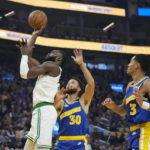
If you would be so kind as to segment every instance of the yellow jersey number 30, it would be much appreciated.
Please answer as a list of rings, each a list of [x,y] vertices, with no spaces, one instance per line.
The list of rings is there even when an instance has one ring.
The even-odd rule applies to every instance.
[[[70,119],[71,120],[70,125],[78,124],[77,125],[81,124],[81,116],[80,115],[74,116],[76,115],[72,115],[71,114]]]

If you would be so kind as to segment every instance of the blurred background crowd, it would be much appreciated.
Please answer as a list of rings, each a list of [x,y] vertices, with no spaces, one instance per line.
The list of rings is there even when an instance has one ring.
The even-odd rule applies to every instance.
[[[30,122],[32,110],[32,93],[33,87],[35,83],[35,80],[24,80],[19,77],[19,73],[18,68],[14,65],[9,64],[9,63],[4,65],[0,69],[1,70],[0,87],[1,94],[0,95],[0,108],[1,106],[0,115],[0,134],[1,150],[5,147],[11,148],[15,148],[17,150],[22,149],[25,142],[24,136],[28,131],[30,127]],[[90,107],[90,111],[88,117],[88,128],[87,134],[91,136],[89,142],[94,150],[104,150],[108,146],[110,150],[122,150],[126,148],[128,130],[128,126],[125,117],[122,117],[113,113],[101,105],[102,101],[107,97],[110,97],[114,99],[116,103],[121,104],[123,97],[123,93],[118,93],[112,90],[109,83],[121,83],[126,85],[128,79],[123,72],[105,71],[101,71],[97,69],[92,69],[94,70],[90,70],[94,77],[96,84],[95,94]],[[64,70],[61,80],[63,87],[67,81],[73,76],[76,76],[80,78],[84,78],[77,66],[75,66],[75,70],[68,67],[68,69]],[[57,139],[57,135],[54,135],[54,140]]]
[[[104,43],[121,44],[144,46],[150,45],[150,21],[149,17],[144,17],[138,16],[137,9],[140,8],[150,8],[150,4],[149,0],[51,0],[49,1],[73,2],[92,5],[113,7],[125,9],[126,13],[125,17],[110,15],[92,13],[88,13],[77,11],[71,11],[46,8],[40,8],[8,1],[2,0],[0,2],[0,29],[31,34],[32,30],[27,23],[29,13],[33,10],[40,9],[44,11],[48,16],[48,23],[41,36],[49,38],[60,39],[64,39]],[[129,131],[126,117],[117,115],[104,107],[101,104],[105,98],[110,97],[114,100],[116,104],[121,104],[123,99],[128,82],[132,80],[129,76],[126,75],[126,68],[132,55],[121,53],[112,53],[113,49],[107,52],[97,51],[84,51],[85,63],[94,77],[96,85],[95,88],[95,93],[90,108],[88,116],[88,128],[87,132],[88,150],[127,150],[127,138]],[[0,31],[0,119],[0,150],[23,150],[23,147],[26,140],[24,136],[29,131],[32,109],[32,91],[36,81],[36,79],[26,80],[21,79],[19,75],[20,53],[15,46],[16,42],[4,39],[4,33]],[[68,60],[63,71],[61,79],[61,86],[64,86],[71,77],[79,77],[84,82],[82,73],[78,66],[74,64],[70,58],[72,54],[72,50],[61,47],[61,49],[68,55]],[[55,49],[51,47],[36,46],[34,51],[33,56],[42,62],[47,52],[53,49]],[[112,22],[115,22],[115,26],[107,32],[103,32],[103,28]],[[5,14],[11,10],[15,10],[15,15],[9,18],[5,18]],[[56,125],[53,137],[53,143],[55,144],[58,137],[57,133],[58,127]],[[11,38],[18,38],[14,33]]]

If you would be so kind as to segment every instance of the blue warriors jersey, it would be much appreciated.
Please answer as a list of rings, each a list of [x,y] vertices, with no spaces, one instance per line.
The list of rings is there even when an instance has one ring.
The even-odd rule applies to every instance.
[[[74,104],[68,104],[66,100],[63,100],[64,102],[63,110],[58,118],[59,128],[59,138],[57,146],[56,145],[55,150],[85,150],[85,136],[87,129],[87,115],[83,109],[80,103],[79,99],[75,101]]]
[[[140,88],[144,81],[148,79],[150,79],[149,77],[145,77],[145,78],[135,85],[130,85],[127,90],[126,93],[126,99],[127,113],[127,117],[129,124],[129,126],[133,126],[138,124],[147,123],[145,122],[150,122],[150,111],[144,109],[139,106],[135,99],[135,95],[134,97],[133,92],[134,88]],[[150,99],[146,98],[144,98],[144,102],[145,101],[150,103]]]
[[[150,150],[150,111],[144,109],[140,107],[136,101],[135,97],[133,94],[134,87],[135,88],[140,88],[145,80],[149,79],[149,77],[144,77],[144,79],[143,79],[138,83],[136,85],[132,84],[127,88],[126,94],[126,98],[127,114],[127,118],[129,123],[130,131],[128,138],[128,150]],[[150,99],[146,98],[146,94],[145,97],[143,100],[149,103],[150,103]]]
[[[86,134],[87,124],[87,115],[83,109],[81,105],[79,100],[76,100],[74,104],[71,104],[71,105],[66,102],[66,100],[64,100],[64,106],[62,111],[59,117],[58,116],[59,130],[59,136],[75,136],[84,135]]]

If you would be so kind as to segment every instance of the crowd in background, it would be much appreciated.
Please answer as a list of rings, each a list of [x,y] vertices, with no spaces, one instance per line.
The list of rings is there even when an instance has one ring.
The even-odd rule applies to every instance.
[[[92,150],[126,150],[127,146],[127,138],[129,131],[127,121],[125,116],[119,116],[101,105],[105,98],[110,97],[114,100],[116,104],[121,104],[124,96],[126,84],[131,80],[125,73],[123,69],[118,71],[104,71],[96,69],[92,69],[91,72],[94,77],[96,86],[95,87],[95,93],[93,98],[91,104],[88,116],[88,126],[87,137],[88,143],[92,148]],[[0,150],[22,150],[26,140],[25,137],[30,127],[32,108],[32,92],[36,79],[24,80],[19,77],[19,67],[8,62],[4,65],[1,64],[0,69],[0,132]],[[149,31],[145,33],[141,27],[141,32],[131,29],[130,28],[129,38],[127,41],[127,34],[123,27],[126,26],[123,20],[118,19],[116,27],[107,32],[103,32],[102,29],[104,27],[102,23],[107,24],[108,17],[106,19],[100,17],[101,22],[90,26],[88,26],[90,15],[82,20],[79,16],[79,14],[75,15],[68,13],[62,12],[59,17],[56,11],[50,10],[49,15],[51,14],[51,21],[50,18],[46,28],[41,35],[45,37],[65,39],[110,43],[140,45],[149,45],[150,41]],[[8,19],[4,17],[4,14],[10,11],[10,9],[0,7],[0,16],[2,16],[2,20],[0,22],[0,28],[17,32],[32,33],[32,28],[29,26],[27,21],[29,13],[32,9],[27,10],[20,8],[12,8],[16,11],[16,15]],[[79,77],[83,79],[81,72],[70,68],[64,71],[61,80],[61,84],[63,87],[71,77]],[[113,91],[110,86],[110,83],[124,84],[124,93],[118,93]],[[150,6],[149,0],[131,0],[133,4],[138,2],[139,7],[146,7]],[[78,2],[93,4],[93,0],[78,0]],[[57,135],[53,135],[53,143],[55,143],[58,137]],[[105,2],[115,3],[113,0],[101,0]],[[121,0],[117,0],[115,4],[123,4]],[[84,19],[85,25],[82,25]],[[95,2],[99,2],[99,0],[95,0]],[[148,23],[143,20],[146,24]],[[94,15],[92,19],[94,20]],[[141,25],[140,23],[137,27]],[[69,1],[71,0],[64,0]]]
[[[28,131],[30,127],[30,123],[32,110],[32,91],[36,80],[24,80],[19,77],[19,72],[17,70],[15,65],[4,65],[0,69],[1,74],[0,83],[0,128],[0,150],[5,150],[9,149],[22,150],[26,139],[24,137]],[[94,77],[96,83],[95,94],[92,101],[88,117],[88,122],[89,130],[87,133],[89,136],[88,140],[93,150],[125,150],[127,143],[128,127],[127,123],[126,118],[115,114],[101,105],[102,101],[107,97],[111,97],[117,104],[121,104],[123,99],[124,93],[118,93],[111,90],[109,83],[122,83],[126,86],[128,78],[122,71],[115,72],[113,71],[102,71],[95,69],[90,71]],[[82,77],[82,73],[78,70],[70,69],[66,74],[66,72],[62,74],[61,82],[64,86],[67,81],[73,76]],[[12,81],[2,77],[7,74],[11,74],[15,77]],[[57,138],[57,134],[54,138],[54,144]]]

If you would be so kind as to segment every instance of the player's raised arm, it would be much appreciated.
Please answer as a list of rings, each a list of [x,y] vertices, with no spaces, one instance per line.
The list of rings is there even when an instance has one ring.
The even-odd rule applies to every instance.
[[[56,72],[59,72],[59,70],[57,66],[56,65],[56,64],[50,62],[46,62],[42,64],[37,63],[39,62],[34,62],[38,64],[37,65],[32,67],[29,67],[29,56],[32,50],[32,48],[27,46],[27,42],[26,40],[22,40],[22,42],[18,43],[21,45],[15,45],[20,49],[22,56],[20,66],[20,74],[22,78],[26,79],[30,78],[34,78],[40,75],[45,75],[43,74],[50,73],[52,70],[56,70]]]
[[[74,55],[76,56],[72,56],[73,60],[79,65],[82,71],[87,82],[87,83],[84,94],[82,96],[85,102],[85,104],[90,104],[92,98],[94,94],[94,90],[95,86],[94,78],[92,76],[90,72],[85,65],[83,59],[83,54],[82,50],[80,50],[76,49],[75,51],[74,49]]]
[[[61,89],[57,91],[56,96],[55,94],[54,106],[56,110],[58,115],[59,115],[63,107],[64,103],[62,100],[63,99],[67,97],[68,95],[69,94],[65,94],[65,90],[66,89],[62,88]]]
[[[39,29],[41,30],[37,30],[33,31],[32,35],[30,39],[27,43],[27,46],[31,48],[32,46],[32,51],[31,49],[29,56],[32,57],[33,48],[37,38],[43,30],[43,28]]]
[[[33,31],[32,36],[28,42],[27,41],[27,46],[31,49],[29,54],[27,55],[29,56],[28,59],[29,68],[34,67],[32,66],[36,66],[40,64],[39,61],[32,57],[33,50],[34,46],[35,43],[37,38],[43,30],[43,28],[39,29],[41,30],[37,30]]]
[[[116,105],[114,101],[110,98],[106,98],[102,103],[102,105],[106,107],[116,113],[120,115],[121,115],[125,116],[127,112],[126,103],[126,98],[125,96],[121,105]],[[133,82],[129,82],[129,84],[127,86],[126,91],[132,83]]]
[[[104,106],[116,113],[120,115],[126,115],[126,110],[125,97],[122,104],[120,105],[116,105],[114,101],[110,98],[106,98],[102,104]]]
[[[29,46],[26,39],[23,39],[19,40],[18,44],[15,46],[20,49],[22,56],[24,52],[25,54],[26,52],[26,54],[28,57],[28,67],[30,68],[35,66],[40,65],[40,62],[34,58],[32,57],[32,53],[34,46],[35,45],[30,46],[32,45]]]

